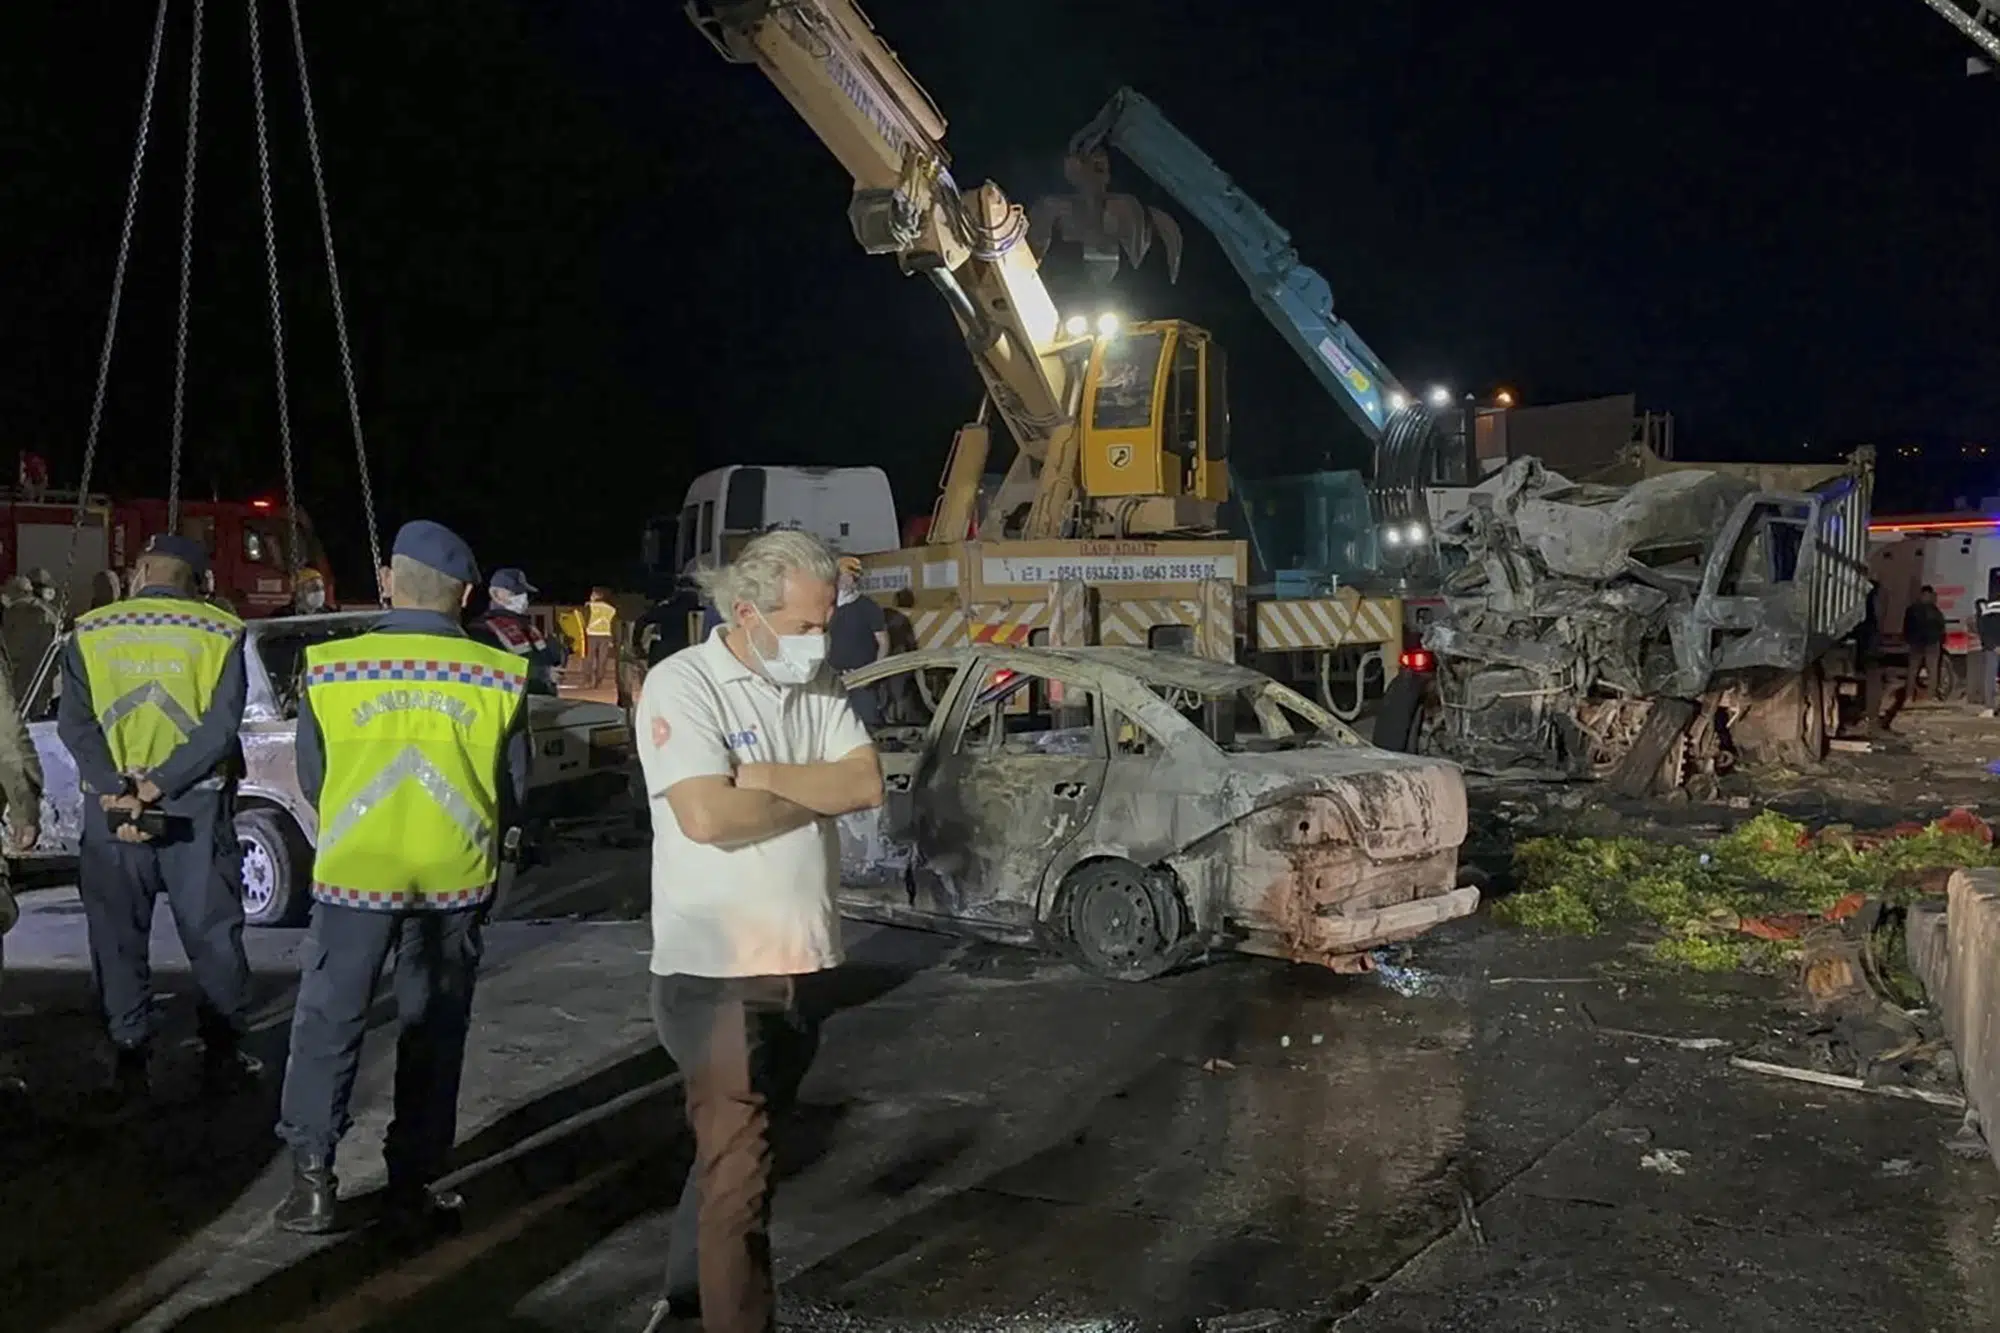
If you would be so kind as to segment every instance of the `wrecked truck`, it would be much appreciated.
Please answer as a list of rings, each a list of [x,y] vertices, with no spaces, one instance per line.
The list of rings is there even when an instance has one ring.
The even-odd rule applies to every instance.
[[[1249,668],[1181,654],[1121,648],[1023,648],[992,645],[905,653],[846,674],[846,685],[877,690],[888,719],[874,731],[885,779],[885,805],[840,820],[841,913],[853,918],[1068,952],[1096,973],[1128,981],[1155,977],[1208,950],[1230,950],[1365,971],[1370,950],[1476,910],[1479,891],[1459,884],[1458,851],[1467,831],[1466,794],[1458,768],[1442,760],[1379,751],[1306,698]]]
[[[1517,460],[1471,492],[1469,505],[1436,530],[1450,569],[1443,587],[1445,610],[1424,632],[1433,670],[1400,676],[1384,699],[1373,737],[1385,748],[1447,756],[1476,774],[1610,780],[1623,795],[1685,787],[1699,794],[1742,758],[1815,764],[1838,723],[1838,679],[1849,658],[1843,641],[1863,618],[1868,593],[1867,528],[1873,481],[1873,450],[1865,449],[1834,466],[1670,464],[1642,450],[1629,460],[1630,484],[1572,482],[1529,457]]]

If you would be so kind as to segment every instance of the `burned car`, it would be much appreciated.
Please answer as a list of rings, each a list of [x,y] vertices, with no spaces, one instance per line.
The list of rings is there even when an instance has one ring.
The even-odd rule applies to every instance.
[[[1837,647],[1863,616],[1867,595],[1866,542],[1873,474],[1873,451],[1861,450],[1844,465],[1675,465],[1640,452],[1632,485],[1577,484],[1524,457],[1470,492],[1470,506],[1439,525],[1435,536],[1454,568],[1444,583],[1445,613],[1424,631],[1436,672],[1398,678],[1378,714],[1374,740],[1388,748],[1442,754],[1479,773],[1609,779],[1626,794],[1641,795],[1657,786],[1701,788],[1743,756],[1807,763],[1822,758],[1839,699],[1827,683],[1841,657]]]
[[[1180,654],[1116,648],[1045,649],[987,646],[903,653],[846,675],[846,684],[882,690],[890,722],[876,730],[887,790],[884,807],[841,820],[843,915],[1067,951],[1104,976],[1136,980],[1156,976],[1206,950],[1228,949],[1352,970],[1366,969],[1369,950],[1476,910],[1478,890],[1459,886],[1458,855],[1467,823],[1464,782],[1453,764],[1376,750],[1305,697],[1250,669]]]
[[[379,612],[363,611],[252,620],[245,627],[246,704],[241,734],[246,770],[239,784],[235,825],[241,849],[245,916],[250,925],[297,925],[307,916],[316,813],[299,791],[294,750],[298,701],[303,688],[304,654],[309,645],[368,632]],[[526,813],[530,820],[604,804],[627,791],[634,757],[630,728],[622,712],[613,705],[532,695],[526,700],[533,757]],[[44,654],[23,701],[24,715],[45,774],[39,845],[29,858],[64,860],[76,857],[85,807],[75,763],[58,735],[55,717],[64,635]]]

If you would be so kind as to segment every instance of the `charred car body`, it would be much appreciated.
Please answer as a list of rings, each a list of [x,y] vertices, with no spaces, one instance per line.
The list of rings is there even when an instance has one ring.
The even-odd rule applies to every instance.
[[[1531,459],[1518,460],[1472,492],[1471,505],[1438,528],[1437,539],[1456,562],[1445,583],[1445,612],[1424,634],[1436,670],[1397,680],[1378,717],[1375,740],[1387,747],[1447,755],[1474,772],[1613,780],[1627,794],[1710,781],[1742,756],[1817,762],[1837,716],[1837,691],[1827,681],[1845,657],[1839,646],[1864,616],[1868,591],[1866,553],[1874,451],[1861,449],[1842,466],[1668,465],[1642,452],[1630,466],[1640,475],[1631,485],[1574,484]]]
[[[887,791],[884,807],[842,820],[842,912],[852,917],[1074,951],[1092,970],[1129,980],[1154,976],[1207,949],[1225,948],[1353,970],[1367,968],[1367,950],[1476,910],[1478,890],[1458,887],[1458,850],[1467,829],[1464,782],[1453,764],[1376,750],[1307,699],[1250,669],[1179,654],[1127,649],[1041,649],[992,646],[907,653],[848,674],[846,683],[888,692],[890,722],[876,731]]]
[[[250,925],[298,925],[307,915],[317,813],[299,790],[295,750],[298,699],[302,688],[305,649],[310,645],[371,630],[379,613],[368,610],[247,621],[244,634],[246,702],[240,735],[245,763],[237,788],[235,827],[241,849],[245,916]],[[529,820],[600,806],[629,789],[634,754],[626,716],[613,705],[529,695],[526,701],[532,753],[526,816]],[[45,785],[38,846],[30,857],[64,862],[77,854],[85,806],[75,763],[59,736],[55,719],[59,656],[69,640],[65,634],[45,654],[22,701],[29,732],[43,766]]]

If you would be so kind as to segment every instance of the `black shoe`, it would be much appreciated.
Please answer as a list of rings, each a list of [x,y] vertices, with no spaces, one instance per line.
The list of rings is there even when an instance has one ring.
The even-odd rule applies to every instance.
[[[427,1243],[442,1237],[458,1234],[462,1227],[463,1197],[458,1192],[427,1185],[412,1186],[393,1181],[383,1195],[381,1225],[398,1238],[415,1243]]]
[[[91,1093],[87,1100],[87,1113],[95,1117],[114,1117],[129,1113],[144,1106],[150,1098],[149,1048],[144,1044],[132,1046],[115,1045],[109,1082]]]
[[[264,1069],[263,1062],[236,1047],[233,1043],[215,1043],[204,1047],[202,1070],[202,1087],[204,1094],[213,1097],[228,1097],[243,1094],[256,1088]]]
[[[273,1221],[281,1228],[295,1233],[317,1235],[331,1233],[337,1229],[337,1207],[338,1185],[329,1156],[310,1153],[294,1153],[291,1189],[273,1213]]]

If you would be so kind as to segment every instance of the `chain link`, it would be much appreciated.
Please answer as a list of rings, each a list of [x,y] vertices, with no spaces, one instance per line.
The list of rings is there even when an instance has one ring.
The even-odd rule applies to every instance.
[[[329,193],[326,186],[299,12],[298,0],[289,0],[289,12],[303,106],[306,135],[326,262],[347,410],[355,449],[372,571],[381,569],[382,563],[371,478],[363,429],[330,215]]]
[[[155,22],[113,282],[87,434],[68,551],[59,592],[66,614],[83,523],[87,510],[96,451],[100,437],[116,333],[133,238],[170,0],[160,0]]]
[[[190,57],[180,264],[180,280],[170,440],[170,472],[167,511],[167,532],[180,532],[180,503],[188,352],[190,337],[190,315],[202,55],[205,0],[193,0],[193,27]]]
[[[275,370],[275,384],[289,526],[287,560],[288,574],[295,576],[302,565],[287,377],[281,287],[278,268],[260,28],[258,14],[259,0],[247,0],[260,192],[265,243]]]

